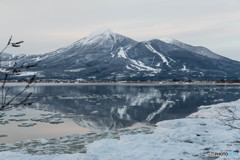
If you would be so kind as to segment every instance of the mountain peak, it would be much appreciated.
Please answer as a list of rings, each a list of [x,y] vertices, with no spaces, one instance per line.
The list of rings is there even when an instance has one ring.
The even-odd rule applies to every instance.
[[[91,39],[97,39],[102,38],[107,39],[111,37],[115,37],[115,33],[112,32],[110,28],[104,27],[102,28],[100,28],[91,33],[86,37],[84,38]]]
[[[183,49],[193,52],[206,57],[214,59],[225,59],[222,56],[218,55],[206,48],[201,46],[193,46],[177,40],[172,38],[162,38],[161,40],[167,43],[173,44]]]
[[[100,41],[109,40],[109,39],[115,42],[116,42],[116,34],[111,31],[112,30],[106,27],[104,27],[99,29],[98,29],[95,31],[91,33],[86,37],[78,41],[77,40],[77,44],[79,43],[87,45],[90,44],[98,43]]]
[[[89,36],[96,36],[104,34],[114,34],[111,30],[111,29],[107,27],[104,27],[100,28],[91,33]]]
[[[169,37],[163,37],[158,40],[160,40],[166,43],[174,43],[179,42],[179,41],[173,38]]]

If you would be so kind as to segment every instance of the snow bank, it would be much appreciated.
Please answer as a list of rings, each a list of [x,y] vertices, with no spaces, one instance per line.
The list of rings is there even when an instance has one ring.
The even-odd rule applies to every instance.
[[[236,107],[240,109],[240,101],[235,101],[237,102],[224,103],[208,106],[201,106],[199,111],[183,119],[170,120],[157,123],[157,126],[153,134],[146,135],[142,134],[134,135],[121,136],[120,140],[104,139],[93,143],[88,146],[88,154],[93,154],[106,159],[162,159],[160,160],[169,159],[187,159],[191,160],[198,159],[207,159],[214,158],[210,156],[210,152],[220,152],[237,153],[238,155],[233,156],[230,158],[240,158],[239,152],[240,138],[239,130],[225,126],[218,120],[218,110],[227,106],[234,109]],[[226,158],[229,159],[230,157],[223,156],[218,158],[222,159]],[[236,113],[239,115],[240,111]]]
[[[208,106],[201,106],[199,111],[190,115],[183,119],[179,119],[160,122],[156,124],[157,126],[152,134],[123,135],[118,139],[103,139],[92,143],[87,146],[87,153],[85,154],[78,153],[74,154],[50,155],[43,155],[39,156],[8,152],[0,152],[0,158],[9,160],[14,159],[34,159],[38,160],[45,159],[59,159],[57,160],[66,159],[103,159],[105,160],[136,159],[146,160],[151,159],[159,159],[163,160],[168,159],[187,159],[191,160],[200,159],[239,159],[240,157],[239,153],[240,138],[239,130],[231,128],[222,124],[219,120],[219,110],[228,107],[228,109],[236,109],[236,115],[240,115],[239,108],[240,110],[240,100],[228,103],[224,103]],[[211,157],[210,152],[216,152],[237,153],[233,156],[229,155],[227,156]]]

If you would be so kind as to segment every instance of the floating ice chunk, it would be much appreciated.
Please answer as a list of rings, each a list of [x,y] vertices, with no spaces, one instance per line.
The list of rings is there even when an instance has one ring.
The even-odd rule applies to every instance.
[[[17,126],[21,127],[31,127],[35,125],[36,125],[36,123],[28,122],[24,123],[21,124]]]
[[[6,124],[8,123],[8,120],[0,119],[0,124],[3,124],[1,125]]]
[[[17,113],[15,114],[11,114],[10,117],[19,117],[27,115],[24,113]]]
[[[28,119],[20,119],[10,118],[12,119],[8,119],[8,121],[28,121]]]
[[[65,118],[69,117],[71,118],[75,116],[72,114],[65,115],[57,114],[41,114],[41,116],[34,118],[30,119],[33,121],[36,121],[48,123],[53,124],[63,123],[64,121],[61,120],[61,118]]]
[[[1,112],[0,115],[0,117],[3,117],[7,115],[3,112]]]
[[[70,113],[68,114],[64,114],[60,116],[63,118],[73,118],[77,116],[76,114]]]
[[[3,137],[7,137],[9,135],[1,134],[0,133],[0,138]]]
[[[53,117],[53,115],[48,115],[44,116],[38,116],[40,117],[31,118],[32,121],[37,121],[44,122],[48,122],[48,118],[49,119]]]
[[[49,123],[51,124],[55,124],[64,123],[64,121],[59,118],[51,118],[53,119],[49,119]]]

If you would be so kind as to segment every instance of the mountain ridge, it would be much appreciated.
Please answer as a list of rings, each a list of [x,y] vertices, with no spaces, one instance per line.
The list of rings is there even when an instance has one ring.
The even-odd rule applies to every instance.
[[[107,81],[155,81],[179,79],[186,80],[209,80],[232,79],[239,79],[240,75],[238,68],[240,68],[240,62],[221,56],[204,47],[198,46],[194,46],[172,39],[154,39],[147,41],[139,42],[117,33],[112,32],[110,29],[106,28],[94,32],[66,47],[61,48],[55,51],[40,55],[22,56],[5,56],[3,59],[4,64],[7,65],[12,64],[15,59],[20,63],[35,62],[41,62],[32,71],[37,72],[41,75],[39,79],[66,79],[92,81],[98,80]]]

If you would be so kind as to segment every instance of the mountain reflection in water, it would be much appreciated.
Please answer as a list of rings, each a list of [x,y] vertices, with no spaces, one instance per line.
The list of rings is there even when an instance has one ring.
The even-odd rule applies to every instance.
[[[39,109],[66,114],[67,113],[73,113],[78,116],[73,119],[76,123],[84,127],[87,127],[94,131],[103,130],[110,130],[128,127],[138,122],[154,124],[159,121],[171,119],[182,118],[196,111],[198,106],[230,101],[239,99],[240,95],[240,86],[225,86],[203,85],[140,85],[96,84],[90,84],[86,85],[56,85],[36,86],[30,89],[33,94],[33,99],[41,99],[41,101],[31,106]],[[22,88],[20,86],[13,86],[13,93]]]

